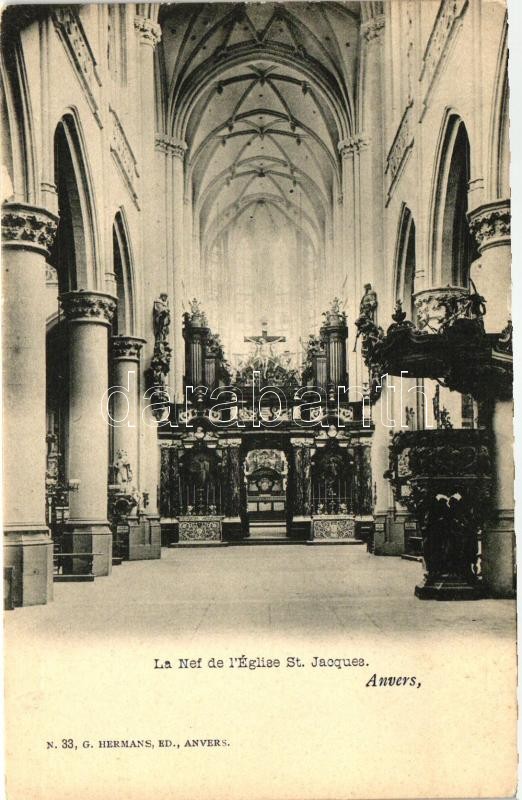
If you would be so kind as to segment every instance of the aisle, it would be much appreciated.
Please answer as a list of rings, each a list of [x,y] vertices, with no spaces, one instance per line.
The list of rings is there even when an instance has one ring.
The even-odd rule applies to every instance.
[[[274,546],[185,549],[163,549],[161,561],[127,562],[113,569],[112,575],[87,584],[54,584],[55,600],[48,605],[14,610],[6,614],[6,645],[14,637],[72,638],[165,635],[190,637],[197,641],[222,633],[317,637],[358,633],[379,636],[438,633],[458,636],[481,633],[513,636],[516,609],[512,601],[486,600],[469,603],[447,603],[419,601],[413,595],[414,585],[423,577],[420,563],[369,555],[363,547],[284,547]]]

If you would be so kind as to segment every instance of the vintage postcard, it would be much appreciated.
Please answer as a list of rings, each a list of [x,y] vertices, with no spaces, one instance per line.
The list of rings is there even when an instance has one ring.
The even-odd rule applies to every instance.
[[[511,214],[507,3],[499,0],[348,0],[337,2],[11,4],[3,7],[1,23],[2,147],[3,435],[6,777],[7,800],[382,800],[513,797],[517,788],[517,740]]]

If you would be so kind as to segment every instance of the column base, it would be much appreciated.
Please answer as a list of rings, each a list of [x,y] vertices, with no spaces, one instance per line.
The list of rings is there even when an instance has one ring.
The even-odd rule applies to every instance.
[[[486,525],[482,537],[482,551],[481,568],[485,592],[489,597],[506,598],[514,598],[516,591],[515,585],[516,575],[514,513],[512,509],[498,511],[495,518]]]
[[[292,517],[291,523],[289,526],[289,531],[288,538],[295,540],[310,540],[314,539],[312,518],[308,515],[296,515]]]
[[[414,592],[416,597],[423,600],[440,600],[444,601],[465,600],[475,600],[482,599],[484,595],[481,586],[472,586],[464,580],[454,576],[438,576],[431,578],[428,576],[423,585],[416,585]]]
[[[225,517],[222,521],[222,539],[229,541],[237,541],[248,538],[243,528],[241,518],[239,517]]]
[[[373,540],[373,551],[374,555],[400,556],[404,553],[405,533],[405,514],[398,514],[393,511],[388,511],[375,514],[375,528]]]
[[[4,542],[4,582],[5,604],[12,608],[26,606],[45,604],[53,600],[53,544],[47,527],[19,529],[11,528],[5,529]]]
[[[179,539],[179,524],[177,518],[161,518],[161,547],[170,547],[178,543]]]
[[[112,573],[112,534],[108,522],[70,521],[67,526],[63,540],[64,556],[61,560],[63,573],[67,575],[81,575],[106,576]]]
[[[157,559],[161,558],[161,529],[160,520],[158,516],[150,517],[145,516],[135,520],[129,517],[128,561]]]

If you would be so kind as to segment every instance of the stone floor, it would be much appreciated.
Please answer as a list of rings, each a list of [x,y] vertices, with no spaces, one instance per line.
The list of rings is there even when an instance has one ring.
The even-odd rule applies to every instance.
[[[491,600],[464,602],[420,601],[413,596],[414,587],[422,578],[422,565],[396,558],[371,556],[363,547],[322,546],[314,547],[296,545],[243,547],[163,549],[161,561],[128,562],[114,568],[111,576],[96,579],[94,583],[60,583],[54,585],[54,601],[46,606],[18,609],[6,615],[6,636],[67,638],[71,637],[158,636],[176,634],[194,642],[205,641],[209,636],[242,632],[248,634],[320,637],[359,633],[373,636],[428,635],[450,632],[456,636],[485,634],[513,638],[515,626],[515,605],[513,601]]]
[[[55,584],[55,600],[47,605],[6,612],[6,740],[9,744],[8,796],[14,800],[82,799],[97,800],[221,800],[330,800],[334,798],[495,797],[512,796],[516,762],[516,698],[515,607],[512,601],[444,602],[416,600],[412,590],[423,574],[420,563],[369,555],[363,546],[258,545],[163,550],[161,561],[124,563],[93,583]],[[414,688],[373,688],[372,675],[413,676]],[[243,656],[256,665],[258,659],[279,659],[279,667],[238,667]],[[121,749],[119,740],[150,740],[154,749]],[[187,747],[186,741],[221,741],[220,747]],[[172,668],[157,668],[168,660]]]

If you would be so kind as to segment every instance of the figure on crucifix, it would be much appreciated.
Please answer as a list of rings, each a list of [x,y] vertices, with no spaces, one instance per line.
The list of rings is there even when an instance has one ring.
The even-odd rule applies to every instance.
[[[267,321],[264,317],[261,321],[261,335],[244,336],[244,342],[254,344],[254,352],[246,356],[239,355],[238,373],[237,378],[238,382],[252,383],[253,377],[253,371],[260,372],[261,380],[265,383],[273,383],[277,385],[291,383],[297,378],[295,371],[291,369],[292,355],[288,350],[278,354],[274,349],[275,345],[286,342],[286,337],[281,335],[269,335]]]

